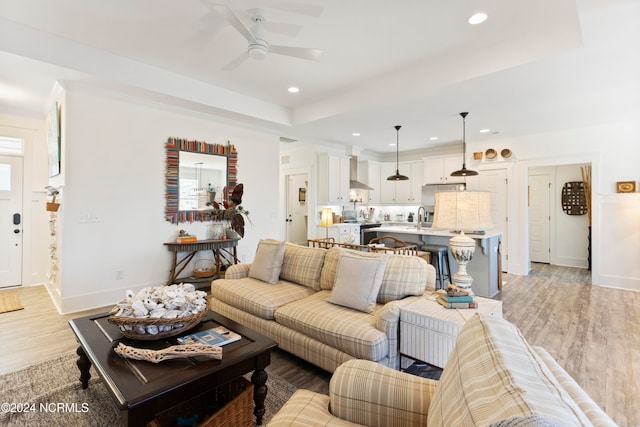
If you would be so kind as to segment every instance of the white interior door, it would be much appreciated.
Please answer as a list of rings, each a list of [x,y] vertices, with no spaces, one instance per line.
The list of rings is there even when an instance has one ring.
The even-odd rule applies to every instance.
[[[550,263],[550,204],[551,188],[550,190],[551,177],[549,173],[541,172],[531,172],[529,175],[529,224],[530,256],[531,262]]]
[[[22,157],[0,156],[0,287],[21,285],[22,257],[22,177],[23,161]]]
[[[501,268],[504,272],[508,271],[508,199],[507,201],[508,193],[507,169],[503,168],[498,169],[482,170],[478,175],[467,179],[467,189],[473,191],[489,191],[491,195],[491,209],[492,213],[493,229],[501,233]]]
[[[307,174],[295,174],[293,175],[287,175],[287,197],[286,240],[289,242],[305,246],[307,245],[307,222],[308,217],[306,197],[306,193],[308,181]]]

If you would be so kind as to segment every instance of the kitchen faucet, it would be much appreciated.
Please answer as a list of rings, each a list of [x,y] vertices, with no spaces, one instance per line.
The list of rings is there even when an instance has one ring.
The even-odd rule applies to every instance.
[[[421,229],[423,220],[423,218],[420,213],[422,209],[422,211],[424,214],[424,218],[426,221],[426,214],[427,216],[426,210],[422,204],[421,206],[419,206],[417,213],[417,229]]]

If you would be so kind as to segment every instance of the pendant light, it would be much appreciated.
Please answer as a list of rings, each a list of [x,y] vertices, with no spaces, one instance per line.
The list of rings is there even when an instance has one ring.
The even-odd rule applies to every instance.
[[[396,173],[393,175],[388,177],[387,180],[392,181],[404,181],[409,179],[409,177],[400,174],[399,171],[399,132],[401,126],[397,125],[396,124],[395,128],[397,132],[396,152]]]
[[[452,172],[450,176],[474,176],[478,175],[478,171],[468,170],[466,167],[466,141],[465,139],[466,117],[468,114],[468,112],[461,112],[460,115],[463,119],[463,160],[462,169]]]

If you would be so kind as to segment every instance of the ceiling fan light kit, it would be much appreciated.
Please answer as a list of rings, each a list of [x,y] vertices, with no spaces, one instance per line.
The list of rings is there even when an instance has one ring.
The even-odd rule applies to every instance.
[[[452,172],[450,176],[474,176],[479,175],[477,171],[470,170],[466,168],[466,134],[465,136],[466,130],[466,117],[468,114],[468,112],[461,112],[460,115],[463,119],[463,160],[462,169]]]
[[[266,20],[261,9],[254,9],[251,19],[255,24],[250,29],[246,26],[229,6],[222,4],[215,4],[211,6],[232,26],[248,41],[248,47],[246,52],[242,54],[222,69],[229,70],[234,69],[248,58],[260,60],[266,59],[269,53],[310,60],[318,60],[321,56],[323,51],[319,49],[305,48],[290,46],[269,45],[267,38],[265,29],[263,25]]]
[[[395,127],[397,136],[396,147],[396,174],[392,175],[387,178],[388,181],[402,181],[409,180],[409,176],[401,175],[399,172],[399,160],[398,162],[399,156],[399,131],[401,127],[400,125],[396,125]]]

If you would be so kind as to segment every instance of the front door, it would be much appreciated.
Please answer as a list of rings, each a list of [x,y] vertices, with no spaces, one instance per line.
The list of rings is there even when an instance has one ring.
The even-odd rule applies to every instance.
[[[0,287],[21,285],[22,257],[22,176],[23,161],[22,157],[0,156]]]

